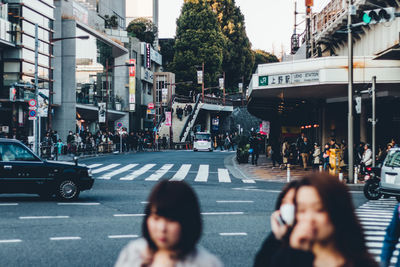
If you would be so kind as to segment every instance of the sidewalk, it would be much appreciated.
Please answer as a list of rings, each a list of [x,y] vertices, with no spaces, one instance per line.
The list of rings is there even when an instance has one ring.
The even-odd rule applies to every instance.
[[[260,155],[257,166],[251,164],[251,156],[248,164],[238,164],[235,157],[233,160],[236,168],[240,169],[243,174],[250,178],[260,180],[274,182],[278,182],[287,183],[287,169],[281,170],[278,163],[274,168],[272,162],[270,158],[267,159],[265,155]],[[301,166],[297,165],[292,165],[290,169],[290,176],[291,180],[299,179],[305,175],[310,174],[314,172],[310,166],[306,172]],[[362,182],[357,184],[346,184],[353,189],[362,189],[364,184]]]

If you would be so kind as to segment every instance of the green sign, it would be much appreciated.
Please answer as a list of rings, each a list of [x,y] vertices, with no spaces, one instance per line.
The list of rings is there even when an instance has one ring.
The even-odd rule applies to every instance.
[[[259,76],[259,86],[268,86],[268,76]]]

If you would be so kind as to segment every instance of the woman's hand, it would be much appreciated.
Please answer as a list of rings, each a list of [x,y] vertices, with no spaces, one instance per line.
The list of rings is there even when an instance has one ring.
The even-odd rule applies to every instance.
[[[284,224],[283,225],[279,222],[282,220],[279,220],[280,215],[280,211],[278,210],[274,212],[273,212],[271,216],[271,228],[274,235],[277,240],[281,240],[288,230],[288,226]]]
[[[154,255],[153,260],[151,266],[154,267],[175,267],[176,262],[177,261],[173,260],[171,253],[167,251],[163,250],[159,251],[157,251]]]
[[[311,249],[315,235],[315,232],[312,227],[309,223],[301,223],[301,222],[296,224],[290,236],[289,243],[291,247],[295,249],[306,250],[306,251],[311,250]]]

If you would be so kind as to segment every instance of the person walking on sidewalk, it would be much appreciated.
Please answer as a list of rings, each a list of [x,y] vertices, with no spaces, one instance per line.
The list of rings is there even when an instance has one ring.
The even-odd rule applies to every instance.
[[[250,139],[250,148],[253,150],[252,155],[252,165],[257,165],[257,163],[259,156],[261,141],[261,137],[260,137],[254,132],[253,131],[252,136]]]
[[[316,142],[314,145],[313,158],[313,168],[314,170],[318,168],[319,165],[321,165],[321,150],[318,144]]]
[[[302,159],[303,165],[304,170],[307,170],[307,166],[312,149],[311,145],[309,142],[307,137],[304,137],[303,140],[304,141],[300,143],[300,154]]]

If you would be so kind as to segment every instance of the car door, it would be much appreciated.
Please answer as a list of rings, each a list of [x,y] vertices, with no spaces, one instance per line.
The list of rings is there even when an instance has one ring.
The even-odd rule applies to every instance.
[[[5,188],[6,188],[8,192],[21,193],[28,193],[37,192],[38,188],[48,177],[47,171],[42,160],[41,160],[26,147],[19,143],[14,142],[12,143],[7,143],[3,144],[3,151],[2,156],[4,164],[4,168],[9,170],[7,176],[4,180],[6,184]]]
[[[382,188],[392,190],[400,190],[400,150],[396,149],[393,149],[389,151],[387,156],[383,164],[381,172],[381,184]]]
[[[2,143],[0,143],[0,192],[5,193],[10,191],[10,183],[12,180],[13,175],[14,177],[13,171],[13,167],[12,162],[10,162],[9,154],[8,156],[7,154],[8,144]]]

